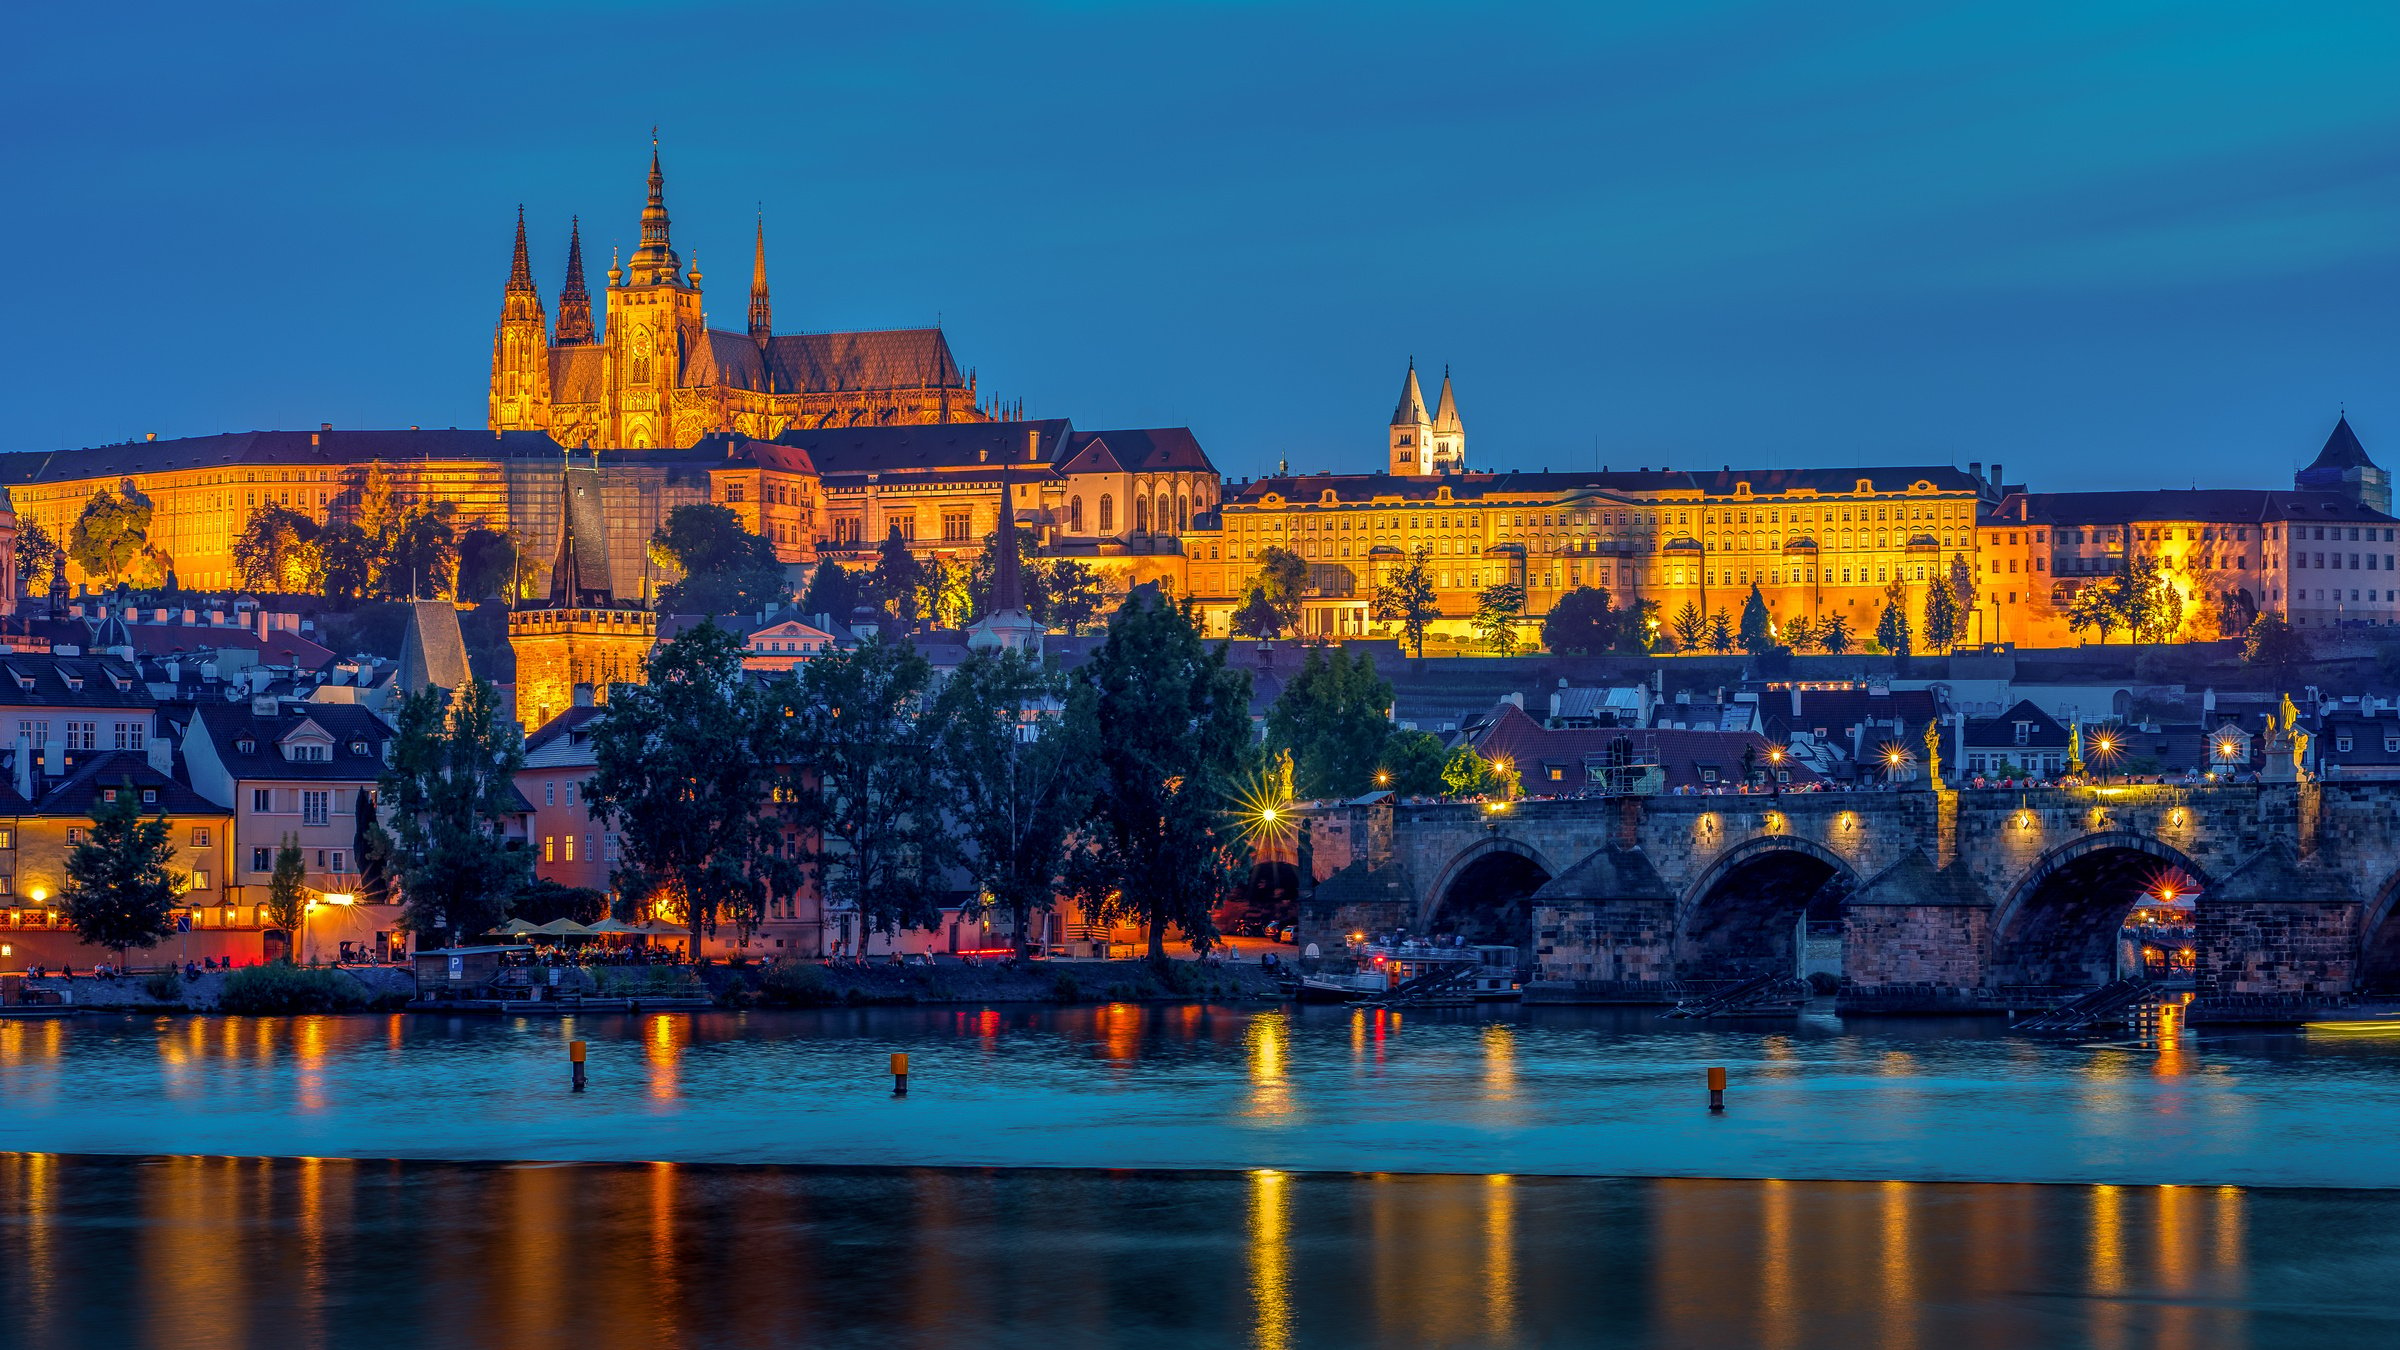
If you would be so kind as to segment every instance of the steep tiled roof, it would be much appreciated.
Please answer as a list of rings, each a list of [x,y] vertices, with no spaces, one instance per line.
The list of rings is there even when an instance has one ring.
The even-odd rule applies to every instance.
[[[1038,463],[1045,466],[1058,457],[1073,429],[1064,418],[1033,421],[787,429],[775,442],[804,449],[819,472],[827,477],[854,474],[996,467],[1003,461],[1019,467],[1015,471],[1024,475],[1029,432],[1039,435]]]
[[[472,680],[456,607],[446,600],[420,600],[412,603],[403,639],[398,676],[402,690],[413,694],[431,686],[457,691]]]
[[[2340,469],[2377,467],[2364,449],[2344,415],[2339,418],[2328,439],[2309,469]]]
[[[1140,472],[1188,471],[1215,472],[1213,465],[1189,429],[1177,427],[1104,431],[1076,434],[1077,454],[1086,446],[1102,446],[1124,470]]]
[[[940,328],[860,332],[777,335],[768,342],[765,357],[777,392],[834,392],[902,387],[964,387],[964,379]],[[756,346],[745,335],[723,334],[746,345]]]
[[[192,787],[152,767],[144,754],[126,751],[111,751],[92,755],[44,792],[37,793],[39,801],[28,814],[55,816],[86,816],[101,803],[101,791],[131,782],[136,789],[154,792],[156,800],[142,802],[145,812],[157,811],[172,815],[223,812],[229,807],[211,801]]]
[[[1884,466],[1852,469],[1764,469],[1703,472],[1672,470],[1572,472],[1486,472],[1443,475],[1341,474],[1290,475],[1262,478],[1227,489],[1227,501],[1255,503],[1271,492],[1289,501],[1315,501],[1330,489],[1338,502],[1362,502],[1382,498],[1431,501],[1445,488],[1454,500],[1469,501],[1508,496],[1558,496],[1578,493],[1621,494],[1628,498],[1678,494],[1733,497],[1746,482],[1753,496],[1804,490],[1827,494],[1852,494],[1863,479],[1878,493],[1902,493],[1921,481],[1942,492],[1972,492],[1978,481],[1963,471],[1945,466]]]
[[[1741,781],[1744,749],[1752,751],[1756,768],[1765,770],[1771,744],[1766,737],[1746,732],[1637,728],[1545,729],[1513,705],[1503,705],[1491,724],[1468,739],[1485,758],[1513,760],[1529,795],[1543,795],[1579,791],[1595,786],[1585,765],[1606,762],[1615,743],[1622,740],[1644,760],[1653,751],[1668,788],[1705,785],[1712,781],[1703,771],[1714,770],[1714,782],[1731,784]],[[1818,776],[1797,762],[1788,762],[1790,781],[1795,785],[1815,782]],[[1547,775],[1551,766],[1562,772],[1556,780]]]
[[[151,709],[156,702],[132,666],[115,658],[0,654],[0,707],[33,708],[41,707]]]
[[[599,403],[604,393],[605,347],[579,344],[566,346],[554,346],[549,349],[551,368],[551,395],[554,403]]]
[[[2108,526],[2148,521],[2253,524],[2294,520],[2394,523],[2392,518],[2337,493],[2293,490],[2216,489],[2159,489],[2064,493],[2011,493],[1984,518],[1983,524],[2046,524],[2062,526]]]
[[[303,712],[280,712],[266,717],[253,712],[247,704],[204,705],[195,711],[192,732],[206,735],[218,758],[234,778],[353,780],[376,777],[381,773],[383,748],[393,731],[367,708],[355,704],[310,703]],[[279,748],[283,738],[306,722],[313,722],[332,738],[331,758],[326,761],[286,760]],[[351,750],[355,741],[364,741],[368,749],[363,756]]]

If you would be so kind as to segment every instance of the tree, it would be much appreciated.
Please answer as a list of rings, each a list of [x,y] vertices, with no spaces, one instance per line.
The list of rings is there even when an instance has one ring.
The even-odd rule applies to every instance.
[[[1302,600],[1309,575],[1308,565],[1296,552],[1280,546],[1269,546],[1261,552],[1250,586],[1251,590],[1263,596],[1281,617],[1281,630],[1290,631],[1299,627]]]
[[[1766,655],[1778,645],[1774,628],[1763,596],[1758,586],[1753,583],[1743,604],[1739,622],[1739,642],[1744,651],[1754,657]]]
[[[1597,655],[1616,648],[1620,634],[1620,616],[1612,606],[1610,594],[1605,588],[1582,586],[1571,590],[1557,601],[1543,621],[1542,632],[1543,645],[1552,652],[1570,652]]]
[[[321,581],[327,597],[349,603],[370,594],[381,566],[373,542],[358,526],[349,522],[336,520],[321,528],[316,541]]]
[[[611,878],[621,895],[642,899],[688,926],[695,955],[705,937],[729,923],[744,940],[757,929],[770,894],[798,889],[798,869],[780,847],[779,828],[767,811],[777,780],[759,744],[765,700],[743,676],[743,639],[707,620],[652,650],[643,683],[616,685],[593,729],[594,776],[585,787],[587,803],[619,833],[620,861]]]
[[[1247,595],[1242,605],[1236,609],[1230,621],[1233,634],[1263,641],[1271,641],[1281,637],[1285,627],[1285,615],[1262,590],[1254,588]]]
[[[1513,800],[1521,791],[1521,773],[1514,764],[1486,757],[1473,747],[1459,746],[1452,750],[1442,768],[1441,782],[1448,795],[1459,797],[1482,796]]]
[[[780,796],[790,803],[789,818],[802,836],[828,908],[855,911],[870,932],[887,932],[938,925],[942,894],[941,872],[957,852],[942,814],[944,803],[935,744],[932,667],[912,646],[871,638],[852,649],[819,656],[768,692],[766,725],[785,730],[769,759],[784,768]]]
[[[1818,623],[1816,631],[1817,643],[1828,654],[1839,656],[1844,654],[1854,645],[1855,640],[1846,617],[1837,612],[1826,616]]]
[[[520,600],[527,597],[538,570],[535,560],[526,553],[520,540],[510,532],[478,526],[468,529],[458,540],[458,597],[467,600],[491,599]]]
[[[1394,730],[1387,739],[1378,774],[1378,784],[1404,796],[1436,796],[1443,790],[1442,775],[1448,756],[1440,737],[1428,732],[1412,730]]]
[[[1886,652],[1903,658],[1912,654],[1913,634],[1907,610],[1905,585],[1895,580],[1884,591],[1884,605],[1876,626],[1876,643]]]
[[[1017,553],[1023,604],[1027,613],[1046,624],[1050,623],[1050,564],[1040,556],[1038,539],[1033,531],[1012,531]],[[993,594],[999,557],[997,536],[996,532],[985,537],[984,546],[965,576],[966,608],[970,617],[991,613],[994,603]]]
[[[1107,641],[1074,675],[1069,713],[1090,751],[1087,779],[1091,803],[1068,872],[1075,890],[1100,913],[1137,922],[1147,931],[1150,961],[1164,967],[1166,929],[1178,926],[1201,951],[1216,940],[1210,912],[1236,875],[1239,823],[1231,816],[1243,776],[1255,767],[1250,734],[1248,675],[1228,667],[1224,646],[1208,649],[1187,612],[1144,588],[1129,596],[1110,621]]]
[[[1792,616],[1782,624],[1782,634],[1786,644],[1795,651],[1804,652],[1814,648],[1818,640],[1817,625],[1804,613]]]
[[[1504,582],[1479,591],[1477,608],[1471,621],[1479,637],[1495,656],[1511,656],[1519,645],[1517,624],[1526,604],[1524,587],[1510,582]]]
[[[1069,637],[1076,636],[1098,616],[1109,594],[1101,575],[1082,562],[1063,558],[1050,565],[1047,571],[1048,624],[1064,629]]]
[[[323,589],[322,562],[315,542],[320,529],[311,518],[278,504],[264,505],[255,512],[232,546],[231,557],[244,588],[266,592],[315,593]]]
[[[19,573],[28,595],[48,596],[55,567],[64,555],[60,547],[38,523],[30,518],[20,516],[15,550]]]
[[[1697,650],[1706,638],[1708,630],[1707,619],[1693,602],[1687,600],[1674,616],[1669,626],[1680,649],[1686,651]]]
[[[389,542],[380,567],[379,592],[389,599],[440,599],[454,593],[458,551],[456,537],[450,518],[454,508],[451,503],[443,502],[406,512]]]
[[[2108,581],[2086,586],[2077,591],[2069,606],[2068,623],[2070,631],[2079,635],[2089,630],[2097,630],[2101,643],[2105,645],[2111,632],[2122,625],[2122,619],[2113,591],[2112,578]]]
[[[306,869],[305,856],[295,835],[287,834],[276,852],[265,903],[269,922],[286,934],[285,961],[297,964],[306,912]]]
[[[174,910],[186,877],[170,867],[174,855],[168,822],[162,813],[144,818],[139,809],[139,793],[129,777],[115,788],[96,788],[89,831],[65,859],[66,880],[59,894],[66,919],[85,942],[117,952],[120,966],[128,948],[147,949],[175,932]]]
[[[1657,649],[1664,636],[1659,603],[1651,600],[1640,600],[1625,608],[1618,626],[1618,646],[1621,651],[1636,654],[1647,654]]]
[[[1721,608],[1710,614],[1705,641],[1711,650],[1720,654],[1730,653],[1738,643],[1738,632],[1730,615]]]
[[[2268,671],[2279,686],[2288,684],[2296,671],[2314,659],[2310,644],[2305,634],[2294,628],[2280,615],[2260,614],[2243,636],[2242,657],[2245,664]]]
[[[1398,624],[1414,655],[1421,659],[1426,632],[1432,620],[1438,617],[1438,599],[1430,571],[1430,549],[1420,545],[1405,564],[1392,571],[1374,592],[1371,614],[1376,622]]]
[[[925,573],[896,524],[879,547],[878,560],[867,581],[866,588],[871,602],[905,626],[913,627],[920,617],[919,602]]]
[[[89,576],[102,579],[111,586],[119,582],[148,547],[148,534],[154,507],[128,485],[123,491],[101,489],[92,493],[73,527],[68,544],[69,557]]]
[[[508,836],[508,824],[518,811],[514,775],[523,762],[523,746],[514,721],[502,714],[496,687],[478,676],[454,692],[431,687],[408,696],[400,706],[389,763],[379,779],[378,794],[390,839],[390,862],[403,897],[402,926],[422,936],[446,928],[453,942],[490,932],[507,918],[511,901],[532,875],[532,851]]]
[[[924,579],[920,587],[919,610],[933,627],[961,628],[972,618],[971,601],[972,568],[967,564],[938,556],[927,559],[922,565]]]
[[[818,564],[800,603],[801,612],[813,615],[826,615],[838,632],[843,630],[865,599],[857,580],[837,562],[827,561]]]
[[[2181,627],[2185,609],[2184,597],[2155,558],[2145,555],[2131,559],[2125,572],[2112,579],[2114,601],[2122,623],[2136,643],[2171,641]]]
[[[361,903],[379,904],[388,902],[390,884],[391,838],[379,823],[374,792],[362,789],[356,794],[352,848],[359,865],[358,897]]]
[[[948,814],[966,840],[965,865],[978,885],[980,901],[1009,913],[1018,957],[1028,956],[1031,913],[1049,909],[1061,885],[1070,836],[1085,810],[1085,746],[1065,723],[1065,679],[1019,651],[974,651],[945,679],[935,705],[935,747],[947,793]]]
[[[732,509],[715,503],[691,503],[676,507],[654,534],[649,547],[653,559],[681,574],[658,591],[661,610],[708,615],[753,614],[785,604],[791,597],[790,587],[770,541],[748,530]]]
[[[1927,590],[1924,602],[1924,636],[1929,649],[1938,652],[1950,651],[1956,644],[1960,627],[1960,615],[1955,594],[1947,579],[1937,579]]]
[[[1949,584],[1957,611],[1955,640],[1971,636],[1973,619],[1977,612],[1978,598],[1977,577],[1972,559],[1965,552],[1952,557],[1949,572]]]
[[[1392,729],[1388,714],[1395,691],[1377,672],[1365,650],[1349,653],[1312,647],[1298,672],[1285,686],[1267,714],[1267,745],[1292,755],[1295,788],[1302,797],[1352,797],[1369,790]]]

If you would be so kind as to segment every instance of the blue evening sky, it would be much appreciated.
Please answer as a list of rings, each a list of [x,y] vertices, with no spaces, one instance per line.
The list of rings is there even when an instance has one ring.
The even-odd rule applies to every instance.
[[[1405,360],[1454,368],[1476,468],[1998,461],[2039,487],[2286,484],[2346,403],[2371,453],[2400,466],[2400,7],[2375,3],[1695,2],[1504,6],[1190,3],[519,4],[39,5],[18,12],[0,68],[7,137],[0,254],[12,260],[0,350],[12,410],[0,448],[44,448],[259,427],[478,425],[515,205],[524,203],[552,314],[571,213],[581,213],[593,278],[635,236],[652,123],[660,124],[676,245],[701,264],[716,326],[742,327],[753,213],[763,203],[780,329],[943,325],[988,389],[1088,427],[1188,423],[1227,474],[1375,467]]]

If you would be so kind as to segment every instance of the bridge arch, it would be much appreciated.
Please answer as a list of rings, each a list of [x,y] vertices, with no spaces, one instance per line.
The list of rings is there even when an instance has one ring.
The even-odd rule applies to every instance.
[[[2028,868],[1994,912],[1991,929],[1990,977],[1995,984],[2098,986],[2116,977],[2117,935],[2132,909],[2165,880],[2180,877],[2179,885],[2195,889],[2203,904],[2213,879],[2184,852],[2152,836],[2122,829],[2081,836],[2045,853]]]
[[[1849,861],[1812,840],[1781,833],[1750,839],[1723,852],[1686,889],[1677,906],[1676,961],[1678,972],[1687,978],[1794,972],[1797,929],[1800,917],[1839,918],[1841,902],[1860,881]]]
[[[2363,993],[2388,997],[2400,995],[2400,912],[2400,873],[2395,873],[2371,897],[2361,917],[2359,932],[2359,954],[2354,987]]]
[[[1560,872],[1539,850],[1518,840],[1493,836],[1469,846],[1450,860],[1429,890],[1421,924],[1430,933],[1460,932],[1470,942],[1508,943],[1532,950],[1531,895]]]

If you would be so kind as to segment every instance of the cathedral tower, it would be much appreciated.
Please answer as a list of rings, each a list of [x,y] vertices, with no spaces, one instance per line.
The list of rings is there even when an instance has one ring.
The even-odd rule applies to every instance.
[[[2389,514],[2392,504],[2391,475],[2371,459],[2347,422],[2346,413],[2337,420],[2337,424],[2315,460],[2295,475],[2295,485],[2302,490],[2334,491],[2378,512]]]
[[[718,420],[704,399],[680,399],[685,370],[695,352],[707,343],[697,266],[686,275],[671,243],[660,163],[655,141],[646,204],[641,216],[641,242],[621,273],[612,267],[606,309],[605,342],[615,374],[612,384],[615,406],[607,411],[612,443],[630,448],[691,444]]]
[[[763,344],[772,338],[772,320],[764,254],[762,214],[758,222],[748,316],[748,332],[753,339]]]
[[[1390,474],[1414,476],[1434,472],[1431,462],[1434,428],[1426,408],[1418,378],[1411,358],[1401,394],[1389,427]]]
[[[545,312],[531,275],[522,206],[518,211],[510,276],[504,291],[503,311],[495,332],[489,403],[489,424],[494,430],[539,429],[546,425],[551,395]]]
[[[570,243],[553,345],[559,346],[589,344],[595,340],[590,300],[584,277],[578,216],[572,223]]]
[[[1458,412],[1449,372],[1446,366],[1432,426],[1429,459],[1430,471],[1443,474],[1463,473],[1465,468],[1463,423]]]

